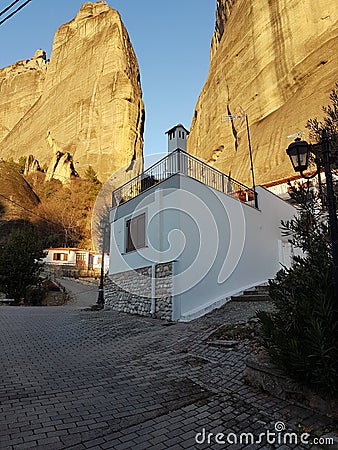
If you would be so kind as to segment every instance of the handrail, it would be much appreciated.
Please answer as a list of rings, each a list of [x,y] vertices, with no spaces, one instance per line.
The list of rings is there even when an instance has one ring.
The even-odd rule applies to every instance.
[[[166,155],[147,169],[140,174],[137,175],[133,178],[129,180],[125,183],[113,191],[114,192],[118,190],[123,188],[125,186],[134,181],[140,177],[145,173],[151,170],[156,166],[161,163],[168,158],[168,155]],[[178,149],[173,152],[174,153],[181,150]]]
[[[119,187],[112,192],[112,206],[114,207],[135,197],[147,189],[177,173],[182,173],[226,194],[237,198],[241,201],[252,206],[257,207],[256,194],[254,190],[239,182],[215,168],[202,161],[196,157],[181,150],[177,149],[166,156],[141,173]]]

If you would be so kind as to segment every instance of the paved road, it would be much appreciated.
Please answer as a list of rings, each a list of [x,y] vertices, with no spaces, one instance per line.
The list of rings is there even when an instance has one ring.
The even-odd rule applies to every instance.
[[[243,379],[244,361],[250,351],[245,341],[230,351],[207,345],[205,338],[222,323],[236,323],[253,315],[257,305],[246,306],[235,302],[206,317],[188,324],[179,323],[169,326],[161,321],[108,311],[86,312],[73,305],[62,307],[0,307],[0,372],[2,381],[0,391],[0,450],[43,449],[74,449],[154,450],[209,449],[308,448],[312,446],[254,444],[217,444],[214,437],[210,437],[210,443],[196,443],[196,433],[202,432],[223,433],[230,438],[230,433],[253,433],[255,437],[267,430],[273,431],[275,422],[283,421],[289,429],[315,429],[321,435],[327,420],[313,416],[311,412],[272,398],[246,385]],[[203,434],[199,434],[199,442],[203,442]]]
[[[64,277],[62,278],[56,278],[56,281],[63,286],[71,295],[71,301],[69,306],[76,308],[84,308],[89,307],[96,304],[98,295],[98,287],[99,281],[92,279],[80,279],[68,278]]]

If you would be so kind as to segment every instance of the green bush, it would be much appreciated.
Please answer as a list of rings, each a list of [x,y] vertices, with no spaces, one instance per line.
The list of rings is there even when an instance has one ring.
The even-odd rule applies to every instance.
[[[43,267],[41,260],[45,255],[37,230],[32,224],[24,223],[18,229],[14,229],[9,236],[7,241],[2,244],[0,254],[0,290],[4,292],[9,298],[13,298],[18,302],[25,298],[27,287],[39,283],[39,276]]]
[[[29,286],[26,288],[25,295],[25,303],[29,305],[36,306],[40,306],[45,298],[47,293],[46,289],[41,285],[32,285],[34,286]]]
[[[274,306],[273,312],[258,312],[258,316],[265,347],[273,363],[294,379],[307,385],[318,392],[334,395],[338,395],[338,309],[334,291],[333,274],[333,264],[331,256],[330,242],[325,215],[318,205],[318,197],[309,194],[308,190],[300,188],[294,192],[294,196],[300,204],[299,216],[290,222],[283,223],[283,233],[292,236],[291,242],[304,251],[304,257],[295,257],[294,263],[290,269],[285,268],[279,271],[275,279],[270,282],[269,290]]]

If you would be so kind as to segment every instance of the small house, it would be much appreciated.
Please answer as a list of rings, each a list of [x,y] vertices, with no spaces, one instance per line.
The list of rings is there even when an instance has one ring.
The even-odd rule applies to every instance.
[[[50,248],[46,250],[47,254],[43,260],[48,268],[52,270],[56,269],[58,274],[66,276],[73,276],[77,274],[83,276],[94,276],[101,270],[102,254],[96,252],[75,248],[65,248],[61,247],[59,248]],[[105,254],[104,267],[108,267],[109,263],[109,256]]]
[[[111,240],[110,245],[110,262],[105,291],[105,307],[127,312],[177,321],[188,321],[200,316],[224,304],[232,296],[252,287],[265,283],[275,275],[282,265],[291,265],[293,248],[280,231],[281,220],[290,220],[296,213],[295,208],[262,187],[251,188],[242,184],[188,153],[181,147],[174,149],[169,146],[170,151],[167,156],[140,175],[131,180],[113,192],[112,197],[113,206],[110,213]],[[179,130],[170,129],[172,140]],[[152,179],[148,186],[141,183],[143,179]]]

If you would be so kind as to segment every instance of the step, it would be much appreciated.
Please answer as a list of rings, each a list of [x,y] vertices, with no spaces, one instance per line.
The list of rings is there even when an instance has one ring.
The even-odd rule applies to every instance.
[[[269,286],[267,285],[258,285],[260,286],[256,286],[253,288],[252,289],[258,292],[268,292],[269,290]]]
[[[239,341],[233,340],[229,340],[217,339],[219,340],[215,340],[207,341],[207,345],[218,347],[231,348],[238,345],[239,343]]]
[[[251,289],[243,292],[243,295],[247,296],[248,295],[269,295],[269,291],[267,289],[265,290],[259,290]]]
[[[233,296],[231,297],[231,301],[240,302],[256,302],[267,301],[271,301],[271,297],[267,294],[260,294],[254,293],[256,294],[250,294],[244,293],[243,295],[237,296]]]

